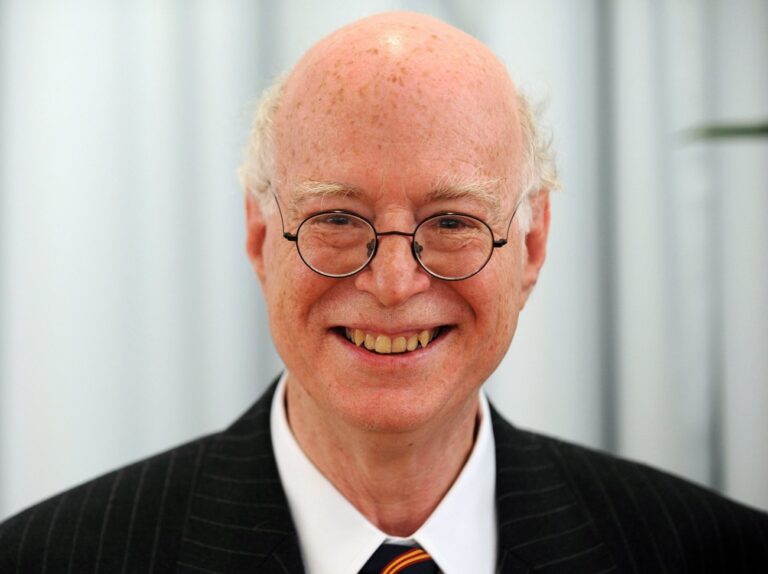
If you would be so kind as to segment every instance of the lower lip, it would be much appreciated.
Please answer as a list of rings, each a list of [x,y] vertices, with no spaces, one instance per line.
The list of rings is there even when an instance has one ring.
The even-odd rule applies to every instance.
[[[332,335],[336,337],[347,351],[353,354],[356,360],[363,361],[373,365],[390,366],[397,365],[404,366],[409,363],[422,361],[428,359],[430,355],[439,350],[446,338],[451,336],[453,329],[444,327],[438,337],[431,341],[426,348],[419,347],[418,350],[400,353],[380,354],[368,350],[362,345],[358,347],[341,334],[335,331],[331,331]]]

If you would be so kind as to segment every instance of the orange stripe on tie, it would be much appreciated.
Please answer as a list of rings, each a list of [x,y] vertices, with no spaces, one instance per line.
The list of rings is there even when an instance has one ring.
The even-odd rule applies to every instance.
[[[392,571],[392,574],[396,574],[405,570],[410,566],[414,564],[425,562],[430,560],[430,557],[427,555],[423,556],[420,556],[412,558],[400,564],[396,569]]]
[[[382,569],[381,574],[397,574],[401,572],[406,568],[411,565],[430,560],[432,558],[422,549],[417,548],[403,554],[394,559]]]

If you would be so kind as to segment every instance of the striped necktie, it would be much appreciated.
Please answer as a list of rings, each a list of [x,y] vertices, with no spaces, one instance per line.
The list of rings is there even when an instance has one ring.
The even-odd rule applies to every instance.
[[[436,564],[422,548],[390,544],[382,544],[363,567],[358,574],[437,574],[439,571]]]

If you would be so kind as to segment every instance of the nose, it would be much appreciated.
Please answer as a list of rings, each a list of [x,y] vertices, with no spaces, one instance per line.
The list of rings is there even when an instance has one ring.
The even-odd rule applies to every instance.
[[[379,237],[378,249],[375,256],[366,269],[355,277],[355,284],[358,289],[368,292],[378,299],[384,306],[393,307],[403,303],[411,297],[428,289],[432,279],[419,265],[412,254],[411,245],[412,237],[397,235],[385,235]]]

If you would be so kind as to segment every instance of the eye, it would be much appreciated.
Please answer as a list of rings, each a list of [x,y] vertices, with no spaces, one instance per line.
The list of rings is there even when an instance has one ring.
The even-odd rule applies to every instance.
[[[329,214],[323,221],[325,223],[337,226],[349,225],[350,221],[350,217],[346,215],[342,214]]]
[[[445,232],[471,232],[480,228],[480,223],[470,217],[457,214],[453,215],[445,215],[434,218],[434,227],[436,231]]]
[[[466,224],[462,219],[454,218],[446,216],[439,218],[438,223],[439,228],[444,229],[448,229],[453,230],[462,228]]]
[[[447,213],[437,215],[424,221],[420,226],[417,233],[417,240],[424,245],[434,245],[440,242],[463,242],[472,241],[476,238],[485,239],[489,231],[482,221],[467,215]]]
[[[351,213],[341,212],[327,212],[317,214],[309,217],[302,225],[303,232],[306,233],[339,234],[349,235],[355,238],[354,234],[367,233],[370,227],[365,220]]]

